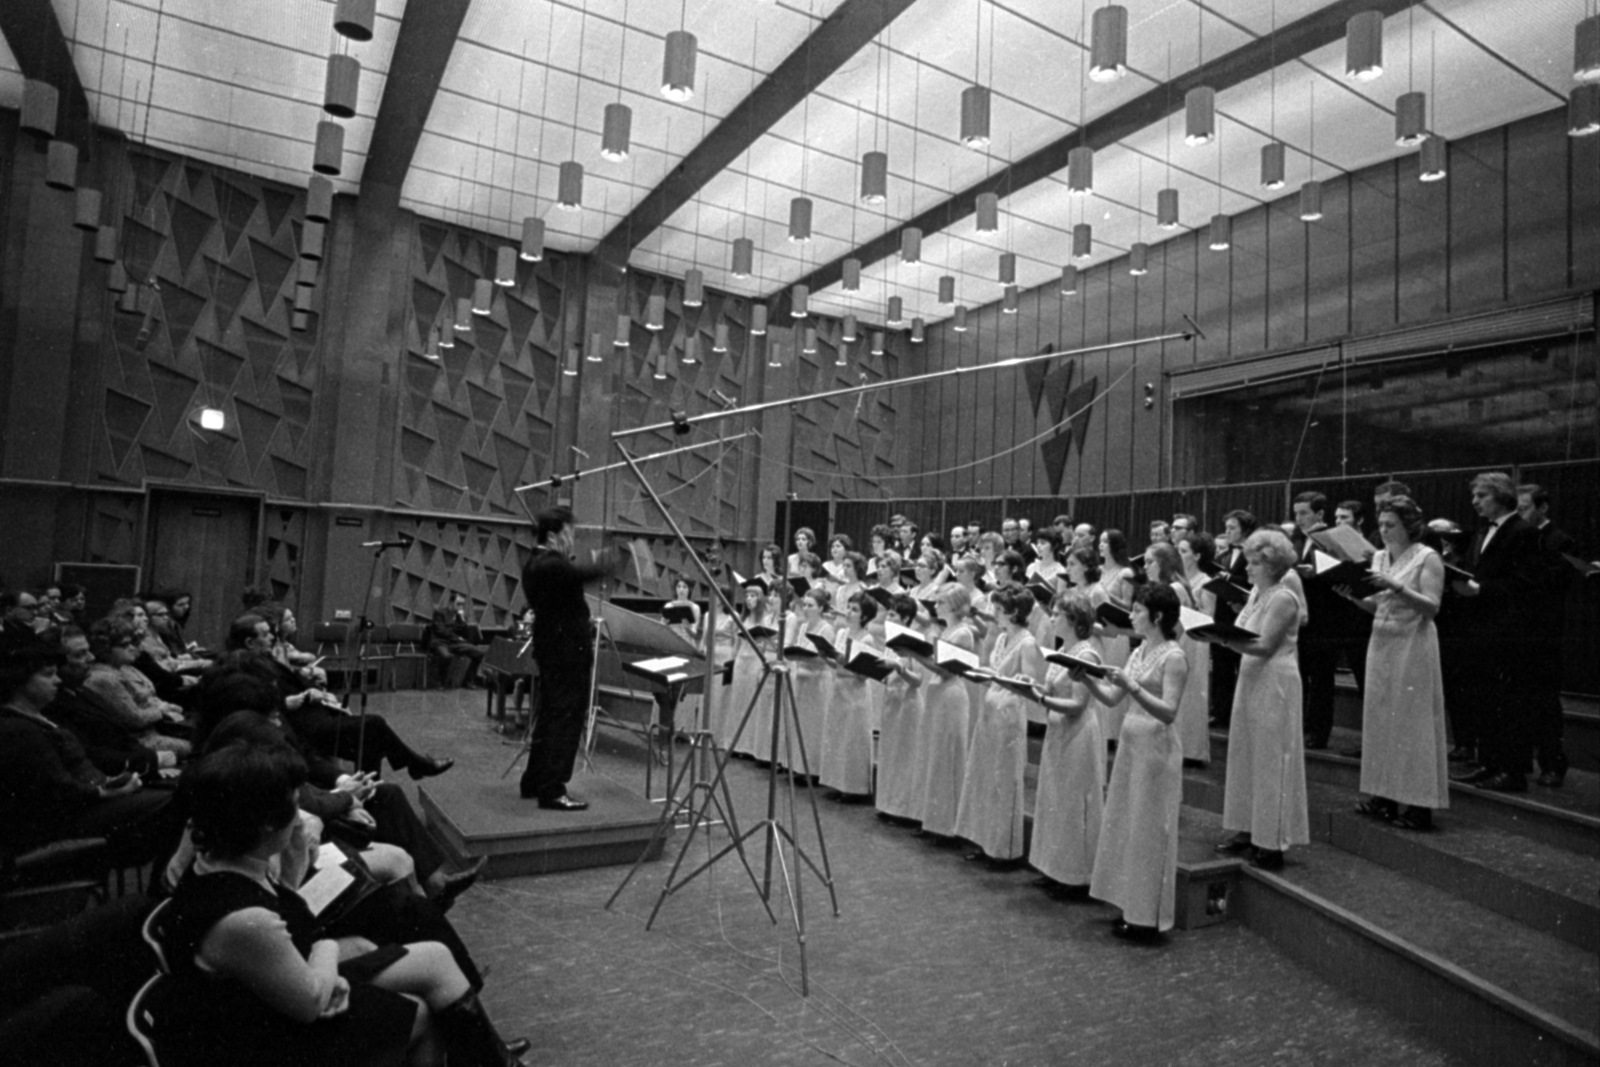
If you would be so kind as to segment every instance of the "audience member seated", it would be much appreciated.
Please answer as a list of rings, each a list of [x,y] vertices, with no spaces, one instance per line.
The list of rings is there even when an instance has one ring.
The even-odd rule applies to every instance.
[[[298,752],[309,768],[309,783],[301,790],[300,807],[325,821],[328,836],[362,850],[371,840],[397,846],[409,854],[418,883],[443,908],[477,879],[482,863],[453,873],[446,870],[446,857],[399,789],[392,784],[376,782],[370,774],[347,774],[332,757],[307,743],[284,712],[283,698],[273,683],[273,663],[263,657],[245,652],[225,655],[204,677],[199,688],[198,741],[203,747],[220,724],[238,712],[250,712]]]
[[[249,614],[237,618],[230,627],[228,646],[231,652],[249,653],[262,661],[254,667],[270,678],[284,700],[285,716],[302,738],[328,756],[355,761],[361,771],[377,773],[385,759],[396,770],[406,769],[414,780],[441,774],[453,767],[453,760],[440,760],[418,753],[403,741],[382,716],[371,712],[364,717],[364,725],[325,691],[307,683],[300,674],[271,655],[276,643],[268,621],[259,615]],[[241,661],[240,657],[231,657],[236,668]]]
[[[110,779],[90,761],[76,737],[44,714],[58,692],[58,648],[32,635],[0,637],[0,843],[21,850],[69,838],[104,837],[114,866],[138,866],[169,854],[179,836],[179,827],[169,793],[146,791],[139,775],[127,772]]]
[[[124,1022],[126,1007],[150,974],[150,955],[140,931],[152,902],[141,894],[128,894],[49,928],[33,931],[0,944],[0,1045],[7,1063],[17,1067],[80,1067],[85,1064],[136,1064],[144,1061]]]
[[[294,671],[307,684],[320,687],[327,685],[327,674],[317,663],[319,657],[312,653],[300,650],[295,644],[298,633],[298,624],[294,612],[285,605],[265,601],[250,612],[266,619],[270,625],[274,639],[270,653],[275,660]]]
[[[0,634],[8,638],[38,634],[38,600],[33,593],[17,590],[2,590],[0,594]]]
[[[462,657],[468,660],[463,683],[465,688],[472,688],[476,681],[480,664],[487,650],[476,627],[469,623],[465,616],[466,600],[461,594],[454,594],[448,604],[434,610],[428,640],[428,652],[438,663],[440,688],[448,688],[450,684],[450,671],[456,657]]]
[[[292,887],[299,884],[310,855],[294,797],[306,774],[305,764],[287,747],[264,749],[240,743],[206,754],[185,776],[178,794],[199,854],[153,928],[170,971],[145,999],[158,1056],[166,1067],[193,1065],[394,1064],[432,1062],[439,1041],[453,1066],[508,1065],[520,1062],[495,1032],[468,981],[444,946],[434,942],[381,946],[362,938],[333,939],[317,936],[315,916]]]
[[[119,721],[115,709],[85,685],[93,660],[88,639],[78,627],[69,624],[60,629],[59,687],[55,699],[45,712],[48,718],[72,731],[93,763],[105,774],[114,776],[127,772],[136,773],[147,782],[154,781],[162,769],[177,767],[178,755],[171,750],[153,750],[140,744]]]
[[[190,741],[166,732],[184,728],[183,709],[159,699],[150,680],[134,666],[138,636],[133,624],[125,620],[102,619],[89,631],[89,642],[96,661],[91,667],[83,686],[99,697],[114,717],[114,721],[146,748],[170,751],[182,758],[191,752]]]
[[[107,615],[107,619],[124,621],[132,626],[135,636],[135,657],[132,665],[154,688],[157,697],[186,711],[190,698],[186,691],[195,678],[179,673],[179,668],[184,665],[169,653],[164,642],[151,629],[149,616],[143,598],[121,598],[116,600]]]

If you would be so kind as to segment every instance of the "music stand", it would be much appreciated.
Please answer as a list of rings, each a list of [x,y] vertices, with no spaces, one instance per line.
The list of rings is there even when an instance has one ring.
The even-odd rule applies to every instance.
[[[772,922],[778,923],[771,905],[775,861],[786,893],[799,947],[803,996],[809,992],[801,866],[802,862],[827,888],[835,917],[840,914],[814,790],[807,790],[821,863],[820,867],[805,850],[790,827],[795,822],[796,798],[793,774],[788,775],[788,826],[778,817],[779,733],[784,732],[786,753],[793,759],[791,738],[799,741],[801,767],[811,774],[799,725],[788,666],[782,655],[781,617],[778,654],[773,660],[754,645],[763,673],[727,748],[716,760],[716,772],[710,783],[695,782],[685,795],[665,806],[650,842],[604,906],[609,909],[632,879],[658,839],[663,839],[683,811],[689,812],[689,832],[645,925],[649,930],[668,897],[687,885],[731,852],[736,853]],[[770,737],[766,817],[741,833],[725,778],[732,752],[768,682],[772,681],[773,716]],[[730,614],[744,639],[754,641],[723,592],[625,446],[616,446],[715,597]],[[731,842],[679,879],[678,875],[702,825],[709,836],[709,808],[716,807],[730,830]],[[766,849],[762,877],[757,879],[746,851],[746,842],[759,833]],[[699,760],[687,758],[670,793],[676,795],[684,774]],[[786,841],[792,854],[786,861],[783,848]],[[708,656],[708,671],[716,666]]]

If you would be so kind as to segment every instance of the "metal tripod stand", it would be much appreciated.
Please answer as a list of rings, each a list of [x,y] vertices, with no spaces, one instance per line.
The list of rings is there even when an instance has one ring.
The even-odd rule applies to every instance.
[[[716,758],[716,772],[710,781],[696,781],[680,796],[682,777],[703,760],[686,759],[669,794],[678,799],[665,806],[650,843],[606,903],[608,910],[628,885],[657,841],[664,839],[681,813],[688,813],[689,831],[645,926],[649,929],[667,899],[730,853],[736,853],[773,924],[778,921],[771,904],[774,866],[781,878],[800,950],[802,995],[809,993],[801,864],[809,868],[828,890],[834,916],[840,913],[814,792],[807,790],[821,866],[806,851],[791,828],[795,821],[796,799],[793,775],[788,776],[788,824],[779,818],[778,788],[780,736],[791,770],[797,746],[801,769],[809,776],[811,772],[796,711],[788,664],[782,659],[781,648],[775,661],[756,648],[763,673],[726,751]],[[729,753],[744,731],[770,680],[773,714],[768,746],[769,763],[765,817],[741,833],[726,782]],[[709,587],[738,626],[742,638],[754,642],[742,620],[733,611],[724,594],[626,448],[617,446]],[[702,826],[709,835],[713,808],[728,826],[731,842],[685,875],[678,875]],[[746,850],[746,842],[759,833],[764,845],[763,873],[758,879]],[[715,749],[708,731],[696,730],[695,745]],[[708,672],[716,666],[708,656]]]

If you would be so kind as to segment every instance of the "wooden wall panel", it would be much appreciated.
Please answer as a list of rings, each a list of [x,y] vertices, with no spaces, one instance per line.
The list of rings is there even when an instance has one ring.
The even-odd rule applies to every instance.
[[[1134,418],[1131,388],[1136,389],[1132,369],[1136,361],[1134,349],[1117,349],[1110,359],[1113,376],[1127,372],[1129,376],[1103,401],[1107,436],[1104,485],[1111,491],[1125,490],[1131,482]],[[1108,266],[1110,277],[1109,338],[1115,341],[1130,340],[1137,336],[1138,279],[1126,273],[1126,259],[1118,259]]]
[[[1351,203],[1349,178],[1341,176],[1323,182],[1323,219],[1306,224],[1307,265],[1306,338],[1312,342],[1343,336],[1350,332]]]
[[[1062,348],[1060,341],[1061,322],[1066,298],[1061,295],[1058,283],[1049,283],[1040,290],[1038,321],[1033,352],[1039,352],[1048,349],[1059,352]],[[1041,440],[1023,451],[1032,473],[1030,482],[1018,484],[1018,490],[1041,496],[1051,493],[1049,470],[1044,460]],[[1030,424],[1033,428],[1028,437],[1043,432],[1053,421],[1047,405],[1040,404],[1041,417],[1034,417]],[[1034,412],[1028,392],[1025,375],[1018,371],[1019,411]]]
[[[1195,352],[1198,363],[1228,359],[1231,344],[1230,321],[1230,307],[1232,276],[1232,250],[1214,251],[1207,246],[1206,232],[1203,228],[1194,232],[1196,247],[1196,320],[1205,337],[1197,342]]]
[[[1057,331],[1063,350],[1082,348],[1085,343],[1085,300],[1084,275],[1080,274],[1077,293],[1063,296],[1060,306],[1060,320]],[[1074,446],[1069,453],[1063,469],[1061,484],[1063,493],[1069,492],[1068,487],[1075,487],[1081,482],[1083,462],[1082,450]],[[1088,360],[1084,357],[1076,357],[1078,379],[1086,379]]]
[[[1388,162],[1350,176],[1349,222],[1351,237],[1349,273],[1351,332],[1360,333],[1386,329],[1394,324],[1396,313],[1396,163]]]
[[[1268,286],[1266,317],[1266,347],[1270,350],[1279,350],[1303,344],[1306,340],[1307,298],[1307,224],[1299,219],[1299,196],[1287,196],[1269,205],[1267,254]]]
[[[1268,252],[1267,208],[1259,206],[1234,217],[1231,249],[1232,287],[1230,302],[1230,359],[1259,355],[1266,347]]]
[[[1179,344],[1143,345],[1137,349],[1138,367],[1136,372],[1133,440],[1131,444],[1131,485],[1151,485],[1160,483],[1166,406],[1162,399],[1165,383],[1163,372],[1168,354],[1181,352],[1189,346]],[[1140,337],[1156,336],[1187,327],[1179,318],[1169,327],[1167,320],[1167,290],[1168,275],[1165,264],[1167,245],[1158,245],[1149,252],[1150,273],[1138,280],[1136,334]],[[1156,404],[1147,411],[1143,403],[1144,382],[1152,382],[1156,388]]]
[[[1569,251],[1569,285],[1574,288],[1600,287],[1600,136],[1592,135],[1580,138],[1564,137],[1568,155],[1568,183],[1569,195],[1566,222],[1570,234]]]
[[[1561,168],[1551,165],[1569,141],[1594,139],[1567,136],[1564,114],[1558,110],[1506,129],[1506,282],[1507,296],[1517,302],[1565,285],[1567,179]]]
[[[1396,161],[1397,184],[1396,247],[1396,308],[1399,322],[1411,322],[1440,318],[1449,312],[1450,205],[1455,183],[1450,181],[1425,183],[1418,180],[1416,160],[1408,155]],[[1461,154],[1461,146],[1452,144],[1450,153],[1453,158]]]
[[[1188,328],[1182,317],[1186,314],[1198,321],[1197,300],[1197,235],[1191,231],[1177,236],[1159,246],[1160,256],[1164,277],[1164,333]],[[1166,365],[1170,368],[1191,365],[1197,358],[1197,342],[1169,346]]]
[[[1502,249],[1504,245],[1507,189],[1505,141],[1503,131],[1495,130],[1452,144],[1447,182],[1433,183],[1433,187],[1449,184],[1449,295],[1451,308],[1459,312],[1503,301],[1505,297],[1506,274]],[[1558,252],[1555,270],[1558,275],[1564,273],[1563,257]]]
[[[995,372],[987,371],[972,376],[972,404],[963,409],[962,417],[974,433],[974,450],[963,460],[977,464],[966,473],[975,495],[998,495],[997,485],[1010,484],[1001,477],[991,459],[998,439],[1009,439],[1011,427],[997,430],[997,414],[1011,409],[1008,385]],[[981,317],[981,326],[976,334],[975,366],[984,366],[1003,358],[1015,316],[1001,316],[997,305],[990,305]]]
[[[976,426],[970,415],[976,404],[976,384],[973,378],[963,375],[945,382],[946,399],[942,409],[942,426],[944,430],[939,451],[941,469],[946,469],[971,460]],[[970,329],[958,337],[955,354],[957,366],[970,366],[976,363],[980,337],[985,328],[980,315],[969,318]],[[942,483],[951,487],[948,491],[951,495],[969,496],[974,494],[973,472],[970,468],[942,476]]]

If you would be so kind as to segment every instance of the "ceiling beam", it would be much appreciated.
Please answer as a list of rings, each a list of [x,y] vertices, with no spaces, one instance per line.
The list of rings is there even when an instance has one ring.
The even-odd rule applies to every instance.
[[[397,201],[471,0],[429,0],[406,5],[375,122],[360,184],[361,200],[373,193]]]
[[[0,30],[10,47],[25,78],[45,82],[56,88],[60,97],[56,138],[76,143],[82,151],[89,151],[88,139],[92,126],[86,92],[79,78],[70,48],[50,0],[3,0],[0,4]]]
[[[841,280],[845,259],[857,258],[865,267],[899,251],[901,228],[919,227],[926,238],[974,214],[977,195],[991,191],[1004,199],[1067,168],[1069,151],[1083,143],[1097,151],[1112,145],[1183,110],[1185,96],[1190,88],[1208,85],[1219,93],[1280,66],[1294,61],[1318,49],[1344,39],[1348,18],[1362,11],[1377,10],[1388,18],[1425,0],[1338,0],[1323,8],[1178,77],[1094,119],[926,211],[795,281],[816,293]],[[768,296],[776,319],[786,318],[792,285]]]
[[[798,105],[917,0],[846,0],[709,134],[601,240],[595,251],[596,261],[614,269],[623,269],[631,252],[683,205],[688,204],[708,182],[721,173],[784,116]]]

